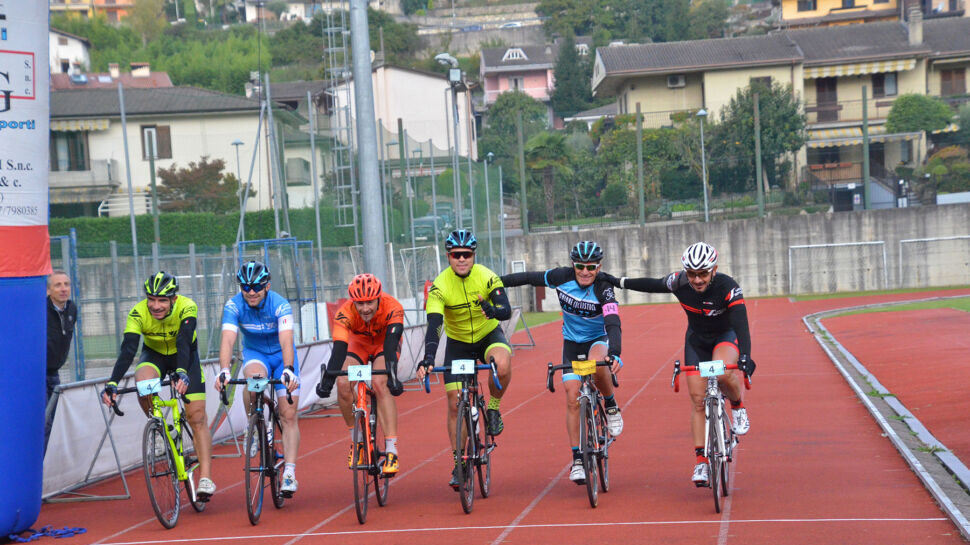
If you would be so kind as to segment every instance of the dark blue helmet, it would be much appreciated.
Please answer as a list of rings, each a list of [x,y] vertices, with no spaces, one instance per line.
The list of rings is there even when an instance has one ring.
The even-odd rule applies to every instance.
[[[241,266],[236,275],[236,279],[240,285],[247,285],[260,288],[260,290],[268,284],[271,278],[269,269],[266,265],[258,261],[249,261]]]
[[[477,239],[469,230],[459,229],[450,233],[445,242],[445,247],[447,251],[457,248],[466,248],[473,251],[477,249]]]
[[[595,242],[591,241],[581,241],[574,246],[570,253],[570,257],[573,262],[589,263],[594,262],[600,262],[603,258],[603,252],[602,247]]]

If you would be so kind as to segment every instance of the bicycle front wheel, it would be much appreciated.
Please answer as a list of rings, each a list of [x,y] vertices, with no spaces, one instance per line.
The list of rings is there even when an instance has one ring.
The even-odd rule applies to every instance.
[[[733,454],[733,433],[726,415],[722,414],[720,421],[722,437],[723,437],[726,451],[721,462],[722,468],[720,473],[721,491],[723,496],[726,497],[729,495],[729,482],[730,464]]]
[[[269,456],[267,457],[270,464],[268,468],[268,472],[274,506],[278,509],[282,508],[286,497],[281,491],[282,479],[285,463],[283,447],[283,429],[278,414],[274,411],[270,412],[273,430],[272,441],[267,440]]]
[[[718,407],[716,401],[708,400],[708,439],[707,450],[709,465],[709,484],[712,490],[716,514],[721,512],[720,495],[720,485],[723,455],[720,447],[721,443],[721,437],[720,420],[717,415],[718,413]]]
[[[491,452],[494,447],[494,437],[487,434],[487,426],[481,424],[482,415],[486,414],[484,402],[480,399],[478,404],[479,416],[478,434],[480,455],[476,465],[480,492],[483,498],[487,498],[490,493],[491,469]]]
[[[174,463],[173,454],[164,429],[165,423],[152,417],[146,424],[143,435],[143,466],[149,498],[153,509],[159,521],[165,528],[170,529],[176,525],[180,510],[180,490],[178,477]]]
[[[245,467],[245,487],[247,502],[247,511],[249,519],[252,525],[257,525],[261,514],[263,504],[264,490],[266,484],[265,477],[267,468],[266,455],[268,449],[266,445],[265,422],[261,413],[255,413],[250,416],[245,449],[246,462]]]
[[[474,479],[475,473],[474,466],[476,458],[476,438],[469,404],[465,401],[459,403],[456,425],[456,443],[458,447],[459,489],[460,500],[464,513],[472,513],[474,499]]]
[[[374,462],[372,472],[376,498],[379,506],[382,507],[386,505],[388,495],[390,480],[390,476],[383,473],[381,465],[381,460],[386,454],[386,440],[383,428],[380,424],[376,401],[371,399],[370,411],[371,433],[371,442],[373,449],[371,458]]]
[[[580,400],[580,442],[584,469],[586,474],[586,487],[590,504],[594,509],[598,504],[598,493],[599,481],[596,457],[597,447],[595,423],[592,408],[588,397],[582,396]]]
[[[609,430],[604,407],[602,403],[598,403],[597,415],[595,420],[598,439],[600,444],[597,456],[597,461],[600,484],[603,492],[609,492],[609,462],[608,449],[612,439]]]
[[[207,501],[201,501],[197,499],[193,501],[193,497],[198,489],[198,484],[200,477],[198,473],[198,460],[186,458],[187,473],[188,479],[184,485],[191,504],[193,508],[196,512],[203,512],[207,504]]]
[[[370,471],[370,453],[366,442],[368,441],[366,425],[367,416],[363,411],[355,410],[354,439],[354,447],[352,469],[354,481],[354,489],[355,509],[359,523],[364,524],[367,518]]]

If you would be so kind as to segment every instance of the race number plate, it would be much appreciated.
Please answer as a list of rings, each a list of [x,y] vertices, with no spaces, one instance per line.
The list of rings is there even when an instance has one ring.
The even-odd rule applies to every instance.
[[[451,374],[473,374],[475,370],[475,360],[467,359],[457,359],[452,361]]]
[[[580,376],[585,376],[594,374],[596,371],[596,360],[584,360],[582,361],[572,361],[572,365],[573,373]]]
[[[136,385],[139,396],[146,396],[159,393],[161,390],[161,378],[152,378],[145,380],[137,381]]]
[[[698,365],[701,377],[713,377],[722,375],[726,372],[723,360],[712,360],[714,361],[700,362]]]
[[[350,365],[348,368],[348,379],[352,381],[367,381],[371,380],[372,374],[370,365]]]
[[[247,390],[251,392],[262,392],[268,387],[269,379],[265,377],[247,377]]]

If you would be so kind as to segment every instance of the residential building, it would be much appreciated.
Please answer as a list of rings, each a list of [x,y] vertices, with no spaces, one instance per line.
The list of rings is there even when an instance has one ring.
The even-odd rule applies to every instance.
[[[789,28],[796,28],[853,24],[862,23],[905,20],[909,12],[914,8],[918,9],[925,19],[944,17],[965,17],[969,15],[965,7],[966,0],[873,0],[869,3],[858,0],[772,0],[776,5],[780,3],[782,15],[782,26]]]
[[[52,14],[64,13],[77,15],[85,18],[89,18],[99,13],[103,13],[109,22],[119,22],[128,15],[129,11],[134,7],[135,0],[50,0],[50,10]]]
[[[60,14],[71,14],[85,18],[93,17],[94,13],[94,0],[50,0],[50,9],[51,15]]]
[[[480,77],[483,93],[483,110],[487,110],[503,92],[515,90],[521,91],[544,103],[548,106],[555,86],[554,70],[559,50],[559,42],[547,45],[517,46],[481,49]],[[578,37],[575,42],[577,51],[583,57],[591,55],[592,41],[589,37]],[[554,117],[551,107],[549,107],[549,124],[554,125]]]
[[[868,120],[870,173],[879,187],[881,205],[895,206],[897,166],[916,166],[925,158],[927,141],[921,133],[888,134],[884,123],[897,96],[908,93],[938,95],[954,105],[966,101],[966,75],[970,60],[970,18],[941,18],[923,21],[918,10],[905,22],[898,21],[778,31],[762,36],[600,48],[597,53],[592,84],[596,96],[617,96],[619,114],[633,112],[639,102],[646,127],[669,126],[703,108],[715,120],[733,96],[754,80],[788,84],[804,106],[807,119],[808,144],[793,157],[795,178],[788,182],[806,181],[818,188],[831,188],[833,192],[850,190],[862,180],[863,158],[863,116]],[[837,197],[853,199],[852,193]]]
[[[256,100],[190,87],[124,89],[127,128],[122,126],[117,89],[81,89],[53,91],[51,97],[50,201],[53,216],[99,215],[126,215],[129,211],[126,172],[130,171],[136,214],[151,211],[149,141],[154,141],[155,169],[187,166],[205,157],[224,160],[228,172],[236,173],[237,165],[233,141],[242,138],[244,156],[251,156],[254,142],[250,139],[261,133],[258,129],[260,106]],[[272,207],[270,185],[265,159],[262,170],[255,171],[252,184],[257,194],[248,201],[247,211]],[[268,149],[264,134],[260,150]]]
[[[609,104],[577,113],[574,116],[563,118],[564,123],[579,122],[586,123],[588,130],[598,120],[604,118],[615,118],[618,111],[618,104],[614,102]]]
[[[78,89],[117,89],[118,82],[122,84],[125,89],[132,88],[149,88],[172,87],[173,85],[167,73],[163,72],[152,72],[148,63],[131,63],[131,72],[121,72],[117,63],[109,63],[109,73],[87,73],[76,71],[69,73],[51,73],[51,90],[56,91]]]
[[[49,33],[49,64],[51,74],[81,73],[89,68],[90,62],[89,50],[91,45],[89,40],[51,27]]]

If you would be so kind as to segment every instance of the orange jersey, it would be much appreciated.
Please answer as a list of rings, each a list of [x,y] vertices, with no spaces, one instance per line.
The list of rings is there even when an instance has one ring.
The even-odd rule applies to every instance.
[[[388,326],[394,324],[403,324],[404,313],[402,305],[393,297],[383,292],[379,298],[379,306],[374,316],[369,322],[365,322],[357,312],[352,301],[348,300],[339,308],[334,319],[334,330],[332,336],[334,341],[349,342],[352,336],[367,344],[382,343]]]

